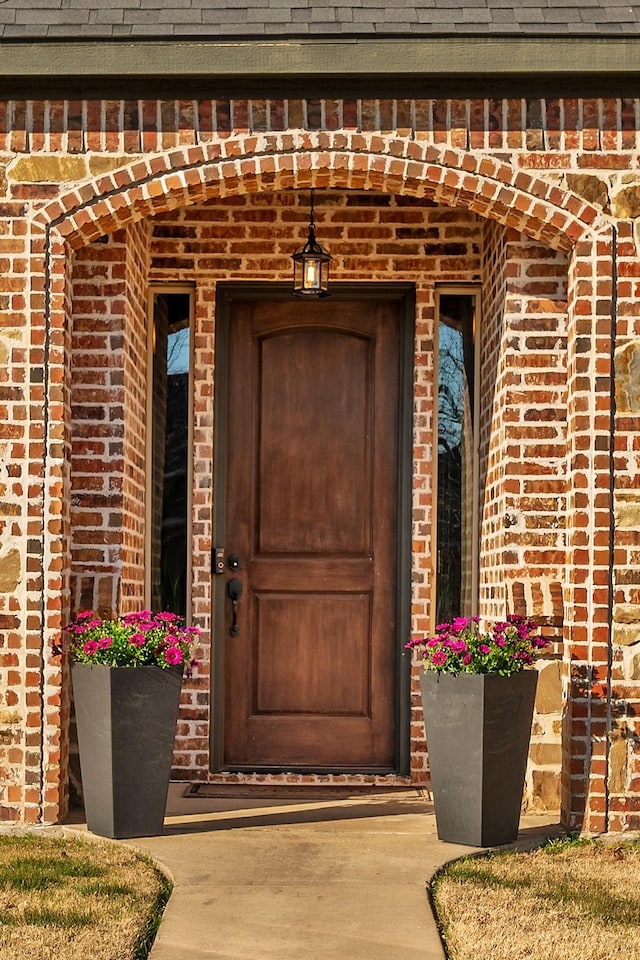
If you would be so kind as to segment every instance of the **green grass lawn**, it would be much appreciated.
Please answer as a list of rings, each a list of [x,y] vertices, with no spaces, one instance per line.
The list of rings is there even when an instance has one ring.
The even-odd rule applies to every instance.
[[[148,859],[120,844],[87,842],[80,839],[39,835],[1,835],[0,840],[0,960],[144,960],[147,956],[171,888],[168,880]]]
[[[448,865],[435,877],[431,885],[431,895],[450,960],[619,960],[640,960],[640,841],[611,842],[569,839],[549,841],[543,848],[529,852],[499,852],[463,858]]]

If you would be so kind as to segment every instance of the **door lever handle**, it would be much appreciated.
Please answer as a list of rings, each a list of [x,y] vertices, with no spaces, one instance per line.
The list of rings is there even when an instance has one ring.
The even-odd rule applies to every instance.
[[[239,633],[239,629],[237,621],[238,604],[243,592],[243,585],[241,580],[237,578],[233,578],[228,582],[227,589],[228,595],[232,602],[232,623],[229,632],[232,637],[236,637]]]

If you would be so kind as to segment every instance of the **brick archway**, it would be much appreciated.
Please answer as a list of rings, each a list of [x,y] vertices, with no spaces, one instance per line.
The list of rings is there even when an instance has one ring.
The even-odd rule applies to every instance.
[[[298,132],[275,135],[248,136],[199,147],[186,147],[142,160],[77,187],[46,206],[34,219],[34,225],[49,227],[74,248],[88,244],[114,229],[175,207],[200,202],[214,196],[288,189],[328,186],[421,196],[449,206],[462,206],[486,218],[492,219],[553,247],[570,250],[601,215],[599,210],[578,196],[488,156],[472,154],[411,139],[377,134],[317,133]]]
[[[600,679],[606,680],[606,664],[599,652],[610,643],[606,617],[611,599],[601,587],[595,604],[595,586],[606,563],[595,555],[607,527],[602,490],[609,489],[610,462],[596,446],[596,436],[610,412],[603,381],[611,374],[611,337],[595,335],[596,323],[609,308],[599,292],[612,280],[614,251],[611,228],[597,209],[579,197],[495,159],[400,137],[339,132],[314,134],[299,132],[274,135],[249,135],[202,147],[186,147],[137,162],[71,190],[39,211],[31,223],[34,240],[33,273],[48,277],[43,306],[40,290],[34,290],[32,308],[47,349],[46,388],[49,396],[44,493],[44,529],[55,520],[58,536],[55,551],[43,537],[45,589],[60,617],[66,588],[59,561],[69,537],[65,450],[69,422],[62,386],[68,377],[67,304],[69,253],[131,223],[217,196],[314,187],[337,187],[422,197],[451,207],[460,206],[571,255],[569,358],[569,503],[591,519],[587,533],[569,526],[568,563],[572,573],[564,599],[570,612],[565,640],[581,663],[601,662]],[[594,773],[586,756],[581,773],[571,772],[570,759],[581,741],[579,711],[568,715],[564,761],[565,821],[597,830],[603,815],[596,802],[589,820],[589,794],[606,795],[606,771]],[[57,627],[55,615],[42,625],[43,650]],[[63,680],[56,668],[49,668],[46,685],[59,692]],[[596,391],[600,394],[597,415],[591,408],[590,399]],[[66,709],[63,698],[57,726],[64,727]],[[580,692],[592,710],[591,693]]]

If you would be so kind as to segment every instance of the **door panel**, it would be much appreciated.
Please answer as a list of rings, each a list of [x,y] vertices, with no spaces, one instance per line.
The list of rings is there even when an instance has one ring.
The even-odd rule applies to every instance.
[[[227,423],[226,549],[240,558],[241,568],[232,575],[242,581],[243,595],[238,604],[238,634],[231,637],[231,602],[227,600],[225,650],[224,766],[235,768],[392,769],[394,760],[396,694],[397,508],[401,302],[332,299],[324,301],[232,300],[229,322]]]

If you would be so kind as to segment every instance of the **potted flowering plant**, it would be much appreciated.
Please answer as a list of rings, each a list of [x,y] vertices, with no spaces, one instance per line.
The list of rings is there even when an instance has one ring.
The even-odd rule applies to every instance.
[[[62,644],[53,652],[69,656],[71,667],[85,808],[88,828],[98,835],[119,838],[162,834],[183,673],[190,674],[196,664],[191,652],[200,630],[196,627],[187,627],[181,618],[170,612],[154,613],[145,610],[106,620],[91,611],[82,612],[64,628]]]
[[[64,630],[66,637],[61,650],[68,649],[72,662],[119,667],[155,666],[165,669],[171,666],[187,665],[189,671],[196,664],[191,659],[191,647],[200,630],[196,627],[186,627],[180,617],[170,612],[153,613],[147,609],[114,619],[103,619],[92,611],[81,612]]]
[[[492,846],[511,842],[517,837],[538,673],[530,668],[547,646],[547,641],[536,634],[537,624],[529,618],[512,615],[482,631],[479,618],[459,617],[437,626],[434,636],[410,641],[406,646],[417,653],[424,668],[421,675],[421,692],[438,834],[442,840],[476,846]]]

